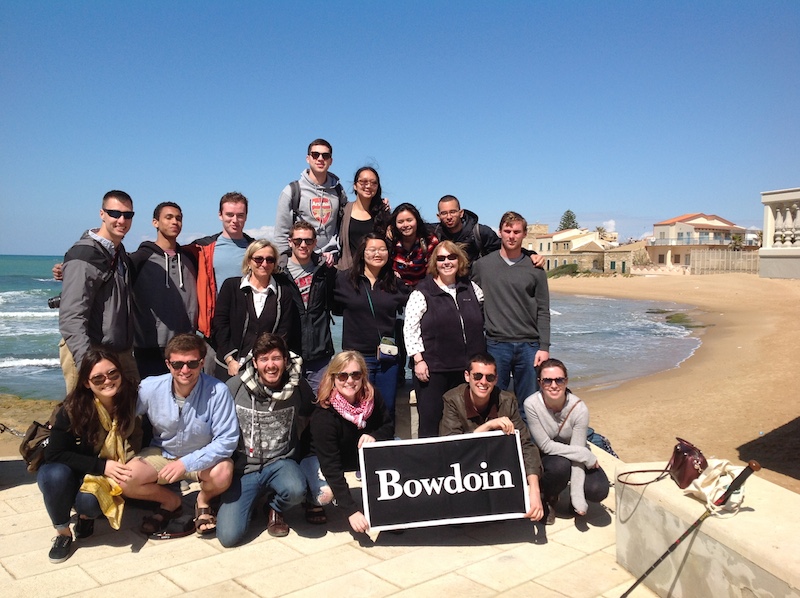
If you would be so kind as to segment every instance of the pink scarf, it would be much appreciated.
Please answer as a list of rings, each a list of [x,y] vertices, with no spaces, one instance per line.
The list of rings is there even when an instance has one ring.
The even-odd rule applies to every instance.
[[[362,429],[366,427],[367,420],[373,412],[374,406],[374,401],[359,401],[356,405],[351,404],[336,390],[334,390],[331,397],[330,402],[331,406],[346,420],[356,425],[358,429]]]

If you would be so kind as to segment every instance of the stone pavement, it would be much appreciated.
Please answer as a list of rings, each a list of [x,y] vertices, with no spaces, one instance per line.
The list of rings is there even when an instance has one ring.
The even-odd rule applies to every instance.
[[[266,518],[259,509],[243,546],[225,550],[217,540],[193,536],[167,541],[149,540],[137,531],[145,510],[127,504],[122,529],[115,531],[99,519],[93,537],[74,542],[72,557],[62,564],[51,564],[47,557],[54,533],[33,475],[26,472],[21,459],[0,460],[0,596],[33,598],[73,596],[163,597],[181,595],[240,597],[305,596],[437,596],[452,592],[457,596],[594,597],[619,597],[635,579],[615,561],[614,489],[603,505],[591,505],[588,515],[579,521],[567,515],[568,498],[562,494],[556,524],[548,527],[523,520],[412,529],[401,534],[381,533],[374,539],[351,532],[346,518],[334,507],[327,507],[328,526],[308,525],[299,507],[286,515],[292,531],[286,538],[271,538],[266,531]],[[184,493],[184,506],[192,511],[197,489],[195,484]],[[612,478],[616,460],[598,451],[603,466]],[[347,479],[360,499],[360,484],[353,475]],[[642,585],[631,596],[656,596]]]

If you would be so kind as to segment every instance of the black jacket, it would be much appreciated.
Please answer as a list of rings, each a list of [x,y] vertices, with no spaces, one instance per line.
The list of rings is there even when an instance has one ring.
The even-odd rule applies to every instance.
[[[462,221],[462,229],[455,235],[449,233],[440,223],[435,226],[434,233],[439,240],[450,240],[463,246],[470,263],[487,254],[500,249],[501,243],[497,234],[488,226],[479,224],[477,215],[472,211],[464,210],[464,217]]]

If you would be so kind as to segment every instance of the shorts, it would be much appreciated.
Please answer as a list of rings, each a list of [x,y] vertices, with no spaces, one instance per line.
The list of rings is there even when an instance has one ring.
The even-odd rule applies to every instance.
[[[158,473],[170,462],[177,460],[164,457],[160,448],[154,447],[148,447],[141,450],[136,456],[152,466]],[[187,472],[180,479],[174,481],[186,480],[199,482],[199,472]],[[158,478],[157,483],[161,485],[169,484],[164,479]]]

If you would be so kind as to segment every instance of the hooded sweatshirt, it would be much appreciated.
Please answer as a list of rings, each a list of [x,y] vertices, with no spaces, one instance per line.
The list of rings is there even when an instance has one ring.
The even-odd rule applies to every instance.
[[[319,252],[338,252],[339,248],[338,238],[340,197],[336,187],[339,183],[338,177],[328,171],[326,183],[319,185],[309,176],[309,170],[305,169],[299,178],[300,200],[296,218],[293,212],[291,202],[291,185],[286,186],[279,197],[275,223],[275,241],[280,253],[284,253],[289,247],[288,237],[290,229],[296,220],[302,219],[312,224],[316,230]],[[343,198],[346,202],[346,193]]]
[[[133,347],[142,348],[165,347],[169,339],[178,333],[195,332],[197,327],[198,309],[197,286],[197,262],[195,257],[179,245],[176,253],[170,256],[154,242],[145,241],[130,256],[133,267],[133,306],[135,333]]]

